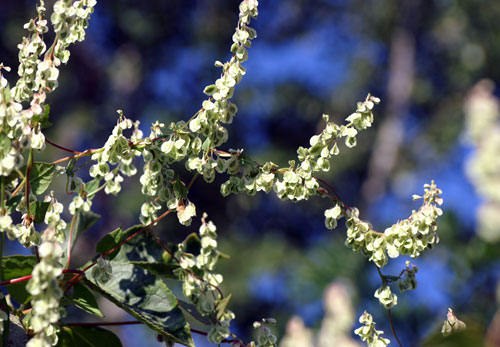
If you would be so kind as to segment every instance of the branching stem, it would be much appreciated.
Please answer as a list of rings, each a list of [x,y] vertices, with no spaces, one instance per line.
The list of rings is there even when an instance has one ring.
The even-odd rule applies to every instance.
[[[149,228],[154,225],[173,211],[173,210],[169,209],[153,221],[133,234],[128,237],[110,250],[102,253],[101,252],[101,256],[106,256],[112,253],[121,248],[121,246],[137,236]],[[64,291],[66,292],[75,284],[82,278],[82,274],[78,274],[69,280],[65,287]],[[83,274],[85,272],[97,264],[97,261],[94,261],[82,270]]]
[[[32,275],[29,275],[25,276],[8,280],[0,282],[0,286],[8,285],[20,282],[26,281],[32,278]],[[70,273],[77,274],[80,276],[84,275],[84,272],[80,270],[72,269],[65,269],[61,271],[63,274]]]
[[[387,309],[389,320],[390,326],[393,334],[400,347],[402,347],[402,345],[398,337],[394,326],[390,309]],[[382,281],[382,282],[384,286],[387,282],[386,276],[383,275],[379,267],[377,266],[376,266],[378,273]]]
[[[67,148],[57,144],[51,141],[46,138],[45,137],[45,142],[46,142],[54,147],[55,147],[62,150],[75,154],[80,154],[81,152],[73,150]]]

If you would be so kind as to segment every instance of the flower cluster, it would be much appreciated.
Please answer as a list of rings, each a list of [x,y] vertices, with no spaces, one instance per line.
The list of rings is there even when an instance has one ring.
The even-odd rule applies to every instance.
[[[43,39],[43,35],[49,30],[45,16],[46,9],[44,1],[40,0],[40,2],[37,6],[37,13],[38,15],[36,19],[32,19],[24,25],[25,29],[32,33],[30,37],[24,37],[22,43],[18,45],[19,51],[19,63],[18,72],[19,78],[13,92],[14,97],[18,102],[29,101],[32,97],[34,93],[43,93],[47,90],[52,90],[58,78],[58,71],[49,68],[49,59],[43,61],[39,58],[46,50],[46,45]]]
[[[418,272],[419,268],[408,261],[406,261],[405,269],[397,276],[392,276],[384,275],[379,271],[382,280],[382,284],[376,291],[374,295],[384,307],[388,310],[397,305],[398,298],[397,295],[392,292],[390,287],[390,283],[397,281],[397,285],[399,289],[402,293],[407,290],[412,290],[417,287],[416,274]]]
[[[238,109],[236,105],[229,100],[232,98],[235,87],[241,80],[246,71],[242,64],[248,58],[247,48],[251,46],[251,42],[257,35],[255,30],[249,26],[251,18],[256,18],[258,14],[258,0],[244,0],[240,5],[239,20],[233,38],[233,44],[231,47],[232,57],[228,62],[224,63],[216,61],[215,65],[222,68],[222,73],[220,78],[216,80],[215,84],[207,86],[203,92],[210,97],[202,102],[202,108],[189,122],[189,129],[194,133],[202,134],[206,139],[203,145],[203,154],[202,158],[191,159],[187,167],[191,170],[197,170],[204,177],[207,182],[213,181],[216,163],[212,158],[207,156],[208,152],[226,142],[228,138],[227,130],[221,124],[230,124]]]
[[[61,310],[59,307],[59,302],[63,296],[63,292],[56,278],[62,274],[63,267],[59,262],[63,252],[61,245],[55,241],[55,234],[53,230],[48,230],[42,235],[43,241],[39,249],[40,262],[34,266],[31,278],[26,287],[27,291],[33,296],[31,301],[33,312],[29,324],[30,329],[34,331],[35,335],[28,343],[27,347],[50,346],[57,344],[58,322],[61,316]]]
[[[179,221],[182,225],[190,225],[192,217],[196,215],[195,206],[187,198],[187,190],[179,179],[175,177],[174,171],[170,168],[169,164],[183,159],[187,156],[199,152],[201,148],[201,140],[188,132],[179,128],[179,124],[172,123],[170,126],[170,135],[164,135],[164,124],[157,122],[152,125],[150,136],[141,143],[141,149],[143,158],[145,162],[142,174],[140,178],[140,182],[142,186],[142,193],[147,197],[147,201],[142,204],[141,211],[141,223],[148,224],[157,218],[157,212],[161,207],[161,202],[166,203],[169,209],[176,209]]]
[[[98,162],[91,166],[89,173],[94,178],[104,178],[106,183],[105,188],[105,193],[116,195],[120,192],[123,178],[118,171],[127,176],[134,176],[138,171],[132,162],[134,157],[140,154],[137,150],[132,149],[129,145],[129,140],[123,135],[123,131],[134,127],[134,133],[136,137],[140,136],[140,131],[138,130],[139,122],[133,123],[130,119],[124,118],[122,110],[117,110],[120,116],[118,121],[111,134],[104,145],[102,150],[92,155],[92,159]],[[117,166],[111,170],[109,164]]]
[[[359,322],[365,326],[356,329],[354,333],[360,337],[362,341],[366,342],[368,347],[382,347],[387,346],[390,342],[390,340],[382,337],[383,331],[379,331],[375,329],[375,323],[371,314],[370,314],[365,311],[359,318]]]
[[[90,16],[96,3],[95,0],[74,1],[70,0],[60,0],[54,3],[53,12],[51,20],[56,36],[54,42],[42,60],[40,56],[48,50],[42,36],[48,31],[47,21],[44,16],[46,11],[44,1],[40,0],[37,10],[38,16],[25,24],[24,28],[33,33],[29,38],[25,37],[19,46],[19,57],[20,63],[18,71],[19,79],[13,91],[16,101],[29,101],[35,93],[44,93],[52,91],[57,87],[57,81],[59,74],[58,66],[62,63],[67,63],[70,53],[67,47],[74,42],[83,40]]]
[[[441,332],[443,336],[448,336],[455,332],[457,332],[466,329],[466,324],[462,321],[457,318],[453,312],[453,311],[450,307],[447,314],[447,318],[444,322],[442,327]]]
[[[389,309],[397,305],[397,298],[396,294],[392,293],[389,285],[385,284],[382,285],[382,286],[377,289],[374,295],[379,301],[386,309]]]
[[[321,171],[325,172],[330,170],[330,161],[331,157],[340,153],[336,139],[345,138],[345,143],[347,147],[354,147],[356,144],[356,136],[359,131],[370,127],[373,121],[373,115],[372,110],[375,104],[381,102],[378,98],[368,95],[364,102],[358,102],[356,112],[346,118],[347,124],[341,126],[329,121],[329,115],[323,115],[323,118],[327,124],[324,130],[318,135],[311,136],[309,148],[300,147],[297,151],[300,164],[296,169],[294,160],[290,162],[290,167],[283,172],[283,178],[276,181],[274,188],[277,194],[280,199],[296,201],[303,200],[317,193],[318,184],[317,180],[313,177],[313,173]]]
[[[233,55],[230,61],[224,64],[217,61],[216,65],[223,68],[222,74],[215,84],[205,88],[204,92],[211,97],[203,102],[203,107],[188,123],[182,122],[172,123],[166,133],[162,122],[153,124],[150,137],[143,140],[139,135],[129,141],[123,136],[123,130],[131,128],[132,123],[120,113],[120,122],[102,149],[93,154],[92,159],[98,162],[90,168],[91,177],[102,178],[106,181],[105,193],[116,194],[121,190],[122,175],[117,174],[118,170],[129,176],[135,174],[136,170],[132,163],[133,156],[142,154],[145,162],[144,171],[140,179],[143,194],[148,198],[141,208],[141,223],[148,224],[157,218],[157,213],[163,201],[170,209],[176,209],[180,224],[189,225],[196,212],[194,204],[187,199],[187,192],[181,187],[182,183],[174,177],[174,173],[168,165],[188,158],[186,164],[187,170],[197,170],[207,182],[212,182],[215,177],[216,161],[207,153],[227,140],[227,131],[220,123],[230,123],[238,108],[228,100],[233,96],[234,86],[239,83],[246,70],[241,65],[247,58],[246,47],[250,46],[252,39],[256,37],[255,30],[248,26],[251,17],[256,18],[258,1],[252,0],[244,0],[240,6],[239,20],[233,39],[234,43],[231,48]],[[62,18],[71,18],[70,23],[76,18],[88,18],[95,1],[78,1],[71,5],[66,1],[57,1],[57,10],[52,18],[52,22],[62,23]],[[81,32],[61,26],[58,30],[69,33],[66,42],[71,42],[84,37],[77,34]],[[82,197],[75,198],[71,211],[81,208],[88,208]],[[86,28],[86,21],[78,23],[79,28]],[[118,166],[111,171],[109,164]],[[203,148],[203,154],[201,158],[197,156]],[[134,126],[138,134],[138,121]],[[197,133],[205,137],[204,143]],[[71,6],[79,11],[68,10]]]
[[[79,1],[67,0],[59,0],[54,3],[51,20],[56,36],[52,45],[42,61],[38,58],[46,51],[46,46],[41,38],[42,34],[48,31],[47,22],[43,17],[45,9],[43,0],[37,8],[39,16],[36,22],[32,20],[25,25],[26,29],[35,33],[29,38],[24,38],[23,43],[19,45],[21,63],[18,72],[20,77],[15,88],[16,101],[28,101],[34,92],[43,93],[57,89],[59,72],[58,65],[66,64],[70,55],[68,46],[77,41],[83,41],[90,16],[96,4],[96,0],[83,0]]]
[[[33,312],[29,322],[29,327],[34,331],[35,335],[29,342],[27,346],[48,346],[57,344],[57,335],[58,328],[56,324],[61,316],[61,310],[59,307],[59,302],[63,295],[62,289],[59,286],[57,278],[62,272],[63,267],[59,262],[63,254],[63,250],[60,242],[63,242],[65,237],[64,232],[66,225],[65,221],[60,218],[63,211],[63,205],[57,201],[52,192],[45,197],[45,202],[49,203],[44,219],[47,226],[41,237],[42,243],[39,248],[39,252],[40,262],[34,266],[31,278],[26,287],[27,290],[33,297],[31,301]],[[31,242],[39,242],[38,240],[34,241],[32,236]]]
[[[137,170],[133,163],[134,156],[142,156],[144,161],[143,173],[140,178],[141,190],[148,200],[142,204],[140,220],[144,224],[148,224],[157,218],[157,213],[161,208],[161,202],[166,203],[169,209],[176,209],[179,221],[182,225],[190,225],[192,217],[196,215],[195,205],[186,198],[187,192],[181,181],[175,178],[174,171],[170,169],[169,164],[183,160],[188,156],[198,154],[201,149],[201,140],[195,135],[183,130],[182,124],[171,123],[169,136],[164,134],[165,124],[156,122],[152,125],[150,136],[144,139],[142,133],[139,129],[139,121],[133,122],[129,119],[125,118],[122,111],[118,110],[120,117],[110,136],[102,149],[95,152],[91,158],[97,162],[90,169],[90,175],[96,179],[104,178],[105,184],[105,193],[115,195],[120,192],[123,179],[119,172],[127,176],[132,176],[136,174]],[[84,202],[82,197],[75,197],[78,207],[89,208],[90,199]],[[123,135],[123,131],[134,128],[129,140]],[[116,165],[112,170],[109,165]]]
[[[29,147],[30,141],[30,137],[32,130],[29,124],[28,113],[23,111],[22,105],[13,99],[8,83],[3,75],[2,70],[9,72],[10,68],[0,63],[0,129],[2,129],[0,132],[0,176],[9,176],[12,171],[21,167],[24,161],[22,154],[25,148]]]
[[[92,269],[92,276],[97,279],[97,281],[101,283],[105,283],[111,279],[112,273],[112,269],[110,261],[106,259],[102,256],[100,256],[97,260],[97,264]]]
[[[418,272],[419,268],[418,266],[412,264],[408,261],[406,261],[406,267],[404,271],[404,277],[401,277],[398,281],[398,288],[399,288],[401,292],[403,292],[407,290],[413,290],[417,288],[416,273]]]
[[[259,191],[270,192],[275,184],[276,174],[279,166],[271,162],[267,162],[262,166],[260,167],[254,162],[242,154],[242,150],[233,151],[233,150],[228,160],[224,160],[219,157],[218,162],[218,172],[227,172],[230,176],[229,180],[221,185],[221,193],[223,196],[227,196],[232,193],[235,194],[245,192],[249,195],[254,195]],[[237,175],[241,173],[240,177]]]
[[[401,255],[408,255],[412,257],[418,257],[422,251],[433,246],[439,239],[436,232],[437,228],[436,221],[439,216],[442,215],[442,211],[438,206],[442,204],[442,199],[439,195],[443,192],[436,187],[435,183],[432,180],[432,184],[424,184],[425,192],[424,196],[414,195],[414,199],[423,199],[423,204],[417,211],[413,211],[410,217],[395,224],[381,233],[374,231],[369,223],[361,220],[359,217],[359,211],[354,208],[345,212],[346,219],[347,234],[346,245],[350,247],[355,251],[360,251],[364,254],[380,268],[384,267],[388,261],[388,257],[395,258]]]
[[[65,238],[64,232],[67,226],[67,224],[61,217],[64,207],[62,203],[58,202],[54,195],[52,191],[50,194],[45,197],[44,201],[50,203],[48,208],[45,214],[44,221],[47,226],[47,228],[44,234],[54,233],[54,240],[58,242],[64,242]]]
[[[6,79],[2,75],[2,70],[11,71],[0,63],[0,130],[0,176],[9,176],[14,169],[19,169],[23,164],[23,152],[26,148],[43,149],[45,144],[45,138],[41,128],[41,121],[47,116],[44,105],[47,93],[52,91],[56,88],[59,74],[58,66],[62,63],[67,63],[69,56],[68,46],[78,40],[83,40],[90,16],[96,3],[96,0],[84,0],[80,1],[62,0],[55,2],[54,9],[51,19],[56,35],[54,42],[48,50],[42,36],[49,30],[45,16],[46,10],[44,0],[40,0],[37,6],[37,17],[25,24],[24,28],[33,33],[28,37],[24,37],[22,43],[18,46],[20,64],[18,70],[19,79],[14,87],[10,89]],[[22,102],[29,102],[30,107],[23,109]]]
[[[280,343],[280,347],[291,347],[314,346],[314,336],[312,330],[305,326],[304,322],[300,316],[294,316],[287,322],[286,329],[286,334],[281,338]]]
[[[180,267],[175,270],[176,275],[183,283],[183,294],[192,304],[196,305],[199,312],[211,318],[212,325],[208,333],[208,338],[211,343],[218,343],[230,335],[229,325],[232,319],[234,319],[234,313],[225,308],[226,303],[218,290],[218,286],[222,283],[223,279],[222,275],[213,272],[219,256],[217,248],[216,233],[216,226],[210,221],[206,221],[207,215],[203,213],[202,222],[199,231],[201,247],[198,256],[185,251],[186,245],[182,243],[178,245],[176,253],[174,255],[179,262]],[[197,275],[197,273],[202,273],[202,275]]]
[[[485,200],[478,209],[477,214],[478,227],[477,231],[479,236],[485,241],[493,243],[500,240],[500,101],[494,94],[495,87],[492,81],[482,80],[473,87],[464,106],[467,138],[477,149],[467,162],[466,171],[476,190]]]
[[[356,145],[356,136],[359,131],[371,126],[373,119],[372,108],[381,100],[368,94],[364,102],[358,102],[356,112],[346,118],[347,124],[341,126],[329,121],[329,115],[323,115],[326,125],[323,131],[318,135],[311,136],[309,148],[300,147],[297,151],[299,163],[293,160],[289,161],[289,167],[278,169],[277,165],[271,162],[267,162],[263,165],[259,165],[240,153],[243,151],[233,151],[230,158],[222,164],[219,172],[227,171],[230,177],[221,187],[221,195],[226,196],[233,193],[245,192],[252,195],[259,191],[269,192],[273,188],[280,199],[295,201],[305,200],[312,196],[317,195],[319,186],[317,179],[312,175],[316,172],[330,170],[330,159],[339,153],[337,140],[344,137],[347,146],[352,147]],[[331,227],[337,226],[331,217],[327,217],[326,226]]]
[[[258,322],[254,322],[253,326],[257,331],[257,345],[253,341],[249,346],[260,347],[276,347],[277,338],[272,332],[269,326],[277,324],[275,318],[265,318]]]
[[[30,213],[23,213],[20,223],[14,224],[12,218],[8,213],[8,210],[0,211],[0,231],[5,232],[10,241],[16,239],[25,247],[30,247],[40,245],[40,234],[36,230],[33,221],[33,215]],[[23,212],[26,208],[26,200],[24,196],[16,207],[16,212]]]
[[[83,211],[87,212],[90,211],[92,204],[92,200],[88,198],[84,198],[80,194],[76,195],[75,195],[72,201],[69,205],[68,209],[70,213],[70,214],[75,215],[79,211]]]
[[[352,302],[352,291],[346,283],[337,282],[330,285],[325,291],[323,299],[324,315],[319,331],[315,335],[312,329],[305,326],[303,320],[297,316],[292,317],[288,322],[286,326],[286,334],[281,338],[279,347],[302,347],[306,346],[325,347],[337,346],[348,347],[359,347],[359,343],[352,338],[351,328],[356,318]]]
[[[342,217],[342,213],[343,213],[340,203],[336,203],[334,207],[329,209],[325,210],[324,214],[325,216],[325,224],[326,228],[331,229],[335,229],[337,225],[337,220]]]

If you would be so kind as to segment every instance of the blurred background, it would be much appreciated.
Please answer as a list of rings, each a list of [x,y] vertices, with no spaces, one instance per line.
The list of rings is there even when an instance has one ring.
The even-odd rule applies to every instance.
[[[500,141],[498,101],[500,74],[500,1],[463,0],[401,1],[393,0],[261,0],[258,20],[251,23],[259,35],[250,48],[246,74],[233,99],[240,111],[229,129],[230,139],[223,149],[240,148],[260,162],[271,160],[283,166],[296,157],[296,147],[307,145],[310,137],[321,130],[323,112],[331,115],[334,121],[341,122],[369,92],[382,99],[375,109],[375,126],[360,134],[355,149],[343,149],[323,179],[333,186],[348,205],[360,207],[361,216],[382,231],[420,206],[410,196],[423,193],[423,185],[433,179],[444,192],[444,214],[439,222],[440,244],[411,263],[419,266],[417,290],[399,295],[398,306],[392,310],[395,328],[404,346],[459,346],[458,342],[445,342],[436,337],[449,307],[470,327],[461,343],[483,345],[485,335],[493,345],[500,345],[500,318],[494,319],[497,308],[497,284],[500,274]],[[47,129],[46,138],[78,151],[102,146],[116,123],[118,108],[129,118],[140,121],[146,135],[155,119],[165,123],[189,118],[201,107],[203,87],[216,81],[221,71],[213,66],[214,60],[228,60],[232,34],[237,21],[238,1],[124,0],[99,2],[92,17],[85,42],[72,47],[69,65],[62,67],[59,88],[49,96],[51,128]],[[237,316],[232,329],[245,340],[251,337],[253,322],[267,316],[277,318],[276,334],[283,338],[287,330],[296,339],[284,338],[283,344],[316,339],[318,346],[356,346],[350,335],[364,309],[373,314],[378,327],[394,342],[386,312],[372,295],[381,283],[374,265],[344,246],[345,230],[342,225],[330,232],[324,226],[323,211],[330,206],[320,198],[303,203],[282,202],[273,195],[220,197],[219,188],[225,177],[218,177],[213,185],[196,180],[189,197],[197,205],[199,217],[204,210],[218,227],[220,250],[231,256],[230,260],[220,260],[218,269],[224,276],[223,292],[232,293],[230,308]],[[127,181],[118,199],[101,194],[94,201],[93,210],[103,217],[79,242],[72,265],[82,265],[95,250],[97,239],[117,227],[136,224],[142,200],[137,176]],[[27,33],[21,27],[35,15],[35,0],[2,0],[0,4],[0,61],[17,71],[17,45]],[[125,346],[158,346],[154,334],[139,325],[117,330]],[[178,242],[199,227],[199,221],[185,229],[172,218],[161,223],[156,230],[165,241]],[[104,300],[99,303],[109,320],[128,319]],[[399,275],[407,258],[390,261],[383,274]],[[54,160],[67,154],[51,147],[42,160]],[[27,251],[11,242],[8,255]],[[196,339],[197,346],[208,346],[203,337]],[[13,72],[6,75],[12,85],[17,75]],[[335,340],[334,332],[345,340]]]

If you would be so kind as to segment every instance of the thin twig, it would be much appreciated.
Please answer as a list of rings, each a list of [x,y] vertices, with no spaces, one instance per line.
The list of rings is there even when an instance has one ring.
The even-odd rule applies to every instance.
[[[393,323],[392,319],[391,310],[389,309],[387,309],[388,314],[389,318],[389,320],[392,332],[400,347],[402,347],[402,345],[396,333]]]
[[[103,150],[105,148],[100,148],[96,149],[88,149],[75,155],[71,156],[64,157],[52,162],[54,165],[62,163],[68,161],[72,159],[78,159],[85,156],[91,155],[95,153]]]
[[[37,263],[41,262],[40,261],[40,257],[39,253],[38,246],[34,246],[34,251]]]
[[[70,229],[68,240],[67,251],[67,259],[66,268],[69,268],[71,260],[71,256],[72,242],[74,227],[76,220],[77,215],[76,212],[72,219]]]
[[[75,154],[77,154],[81,153],[81,152],[73,150],[67,148],[57,144],[53,142],[52,142],[46,138],[45,137],[45,141],[51,145],[62,150]]]
[[[0,286],[13,284],[16,283],[26,281],[32,278],[32,275],[29,275],[25,276],[8,280],[0,282]],[[65,269],[61,271],[63,274],[67,273],[71,273],[75,274],[84,275],[84,272],[80,270],[72,269]]]
[[[320,182],[327,187],[328,190],[332,192],[335,196],[337,201],[341,202],[344,207],[349,210],[352,210],[352,208],[347,205],[341,198],[332,186],[331,186],[325,181],[315,176],[312,177],[316,179],[316,180]]]
[[[161,239],[160,239],[155,235],[153,231],[150,231],[149,233],[158,245],[166,252],[178,263],[180,263],[180,261],[164,244]],[[202,282],[206,283],[216,289],[219,294],[221,299],[225,298],[224,297],[222,290],[217,286],[204,279],[195,273],[191,271],[191,274],[196,278]]]
[[[26,176],[24,176],[23,180],[21,182],[11,194],[10,196],[11,198],[17,195],[19,192],[24,186],[26,182]]]
[[[124,321],[122,322],[101,322],[81,323],[62,323],[61,325],[67,326],[86,327],[110,326],[133,325],[143,324],[144,323],[140,321]]]
[[[30,182],[29,184],[30,173],[32,169],[33,165],[33,149],[30,149],[29,154],[26,170],[26,174],[25,176],[26,180],[25,187],[25,193],[26,213],[27,219],[29,222],[28,227],[33,222],[32,217],[30,213]]]
[[[117,245],[111,249],[105,252],[101,253],[101,256],[106,256],[114,252],[120,248],[124,244],[137,236],[155,224],[166,216],[174,210],[169,209],[153,221],[133,234],[128,237]],[[66,292],[75,284],[80,280],[81,275],[76,275],[67,282],[64,292]],[[85,272],[97,264],[97,261],[94,261],[82,270],[83,274]]]
[[[392,332],[400,347],[402,347],[402,345],[397,335],[394,327],[391,313],[390,309],[387,309],[388,314],[389,318],[389,321]],[[382,284],[385,285],[387,284],[387,280],[386,276],[383,275],[379,267],[377,266],[376,266],[378,273],[382,281]]]
[[[192,186],[195,181],[198,177],[199,176],[199,172],[195,172],[197,173],[194,175],[186,188],[189,192],[189,190]]]

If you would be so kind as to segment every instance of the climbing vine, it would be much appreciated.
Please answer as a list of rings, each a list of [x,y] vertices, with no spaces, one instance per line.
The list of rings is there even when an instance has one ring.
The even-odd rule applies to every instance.
[[[373,109],[381,100],[370,95],[358,103],[342,124],[335,124],[325,113],[323,130],[310,138],[309,146],[297,148],[297,157],[283,167],[269,161],[261,164],[245,154],[243,149],[223,150],[229,136],[226,125],[232,122],[238,111],[237,105],[231,101],[236,87],[247,74],[243,63],[248,59],[251,43],[258,35],[250,25],[258,14],[258,0],[245,0],[241,2],[229,60],[225,62],[216,61],[215,66],[221,69],[220,77],[202,91],[207,95],[199,110],[188,120],[166,124],[156,121],[151,125],[149,134],[143,134],[138,122],[119,110],[116,125],[103,146],[75,152],[44,137],[50,113],[47,96],[58,87],[59,67],[69,61],[71,44],[84,40],[96,0],[57,0],[48,16],[44,1],[40,0],[36,8],[37,16],[24,25],[27,35],[19,46],[18,80],[9,84],[11,68],[0,64],[0,164],[1,190],[0,225],[1,234],[33,250],[33,256],[2,257],[2,284],[8,293],[2,300],[3,342],[7,341],[9,320],[15,317],[21,320],[31,347],[56,345],[60,340],[74,345],[81,334],[102,344],[120,344],[110,331],[96,331],[93,326],[64,322],[65,307],[73,305],[97,316],[101,315],[93,294],[99,293],[138,320],[122,324],[143,323],[153,330],[168,344],[177,343],[193,347],[192,334],[203,334],[212,344],[229,343],[235,346],[276,346],[277,340],[271,329],[275,322],[272,318],[259,319],[254,325],[257,333],[256,341],[244,342],[231,331],[231,321],[237,317],[228,309],[231,296],[219,289],[224,277],[215,271],[219,257],[216,226],[190,197],[193,182],[200,177],[209,185],[219,174],[227,178],[220,188],[222,197],[234,194],[274,193],[282,200],[294,202],[316,198],[325,199],[325,228],[334,229],[343,217],[347,229],[346,246],[368,258],[379,271],[381,284],[374,295],[389,312],[397,303],[394,283],[402,292],[417,288],[417,267],[408,262],[398,276],[383,275],[382,270],[390,259],[405,255],[415,258],[438,242],[436,221],[441,214],[441,191],[434,182],[425,185],[423,194],[412,197],[422,202],[421,207],[382,232],[374,230],[370,223],[361,219],[357,208],[347,206],[331,186],[315,175],[331,170],[340,151],[355,148],[358,135],[374,123]],[[101,217],[92,211],[93,200],[103,194],[116,196],[120,193],[124,179],[138,175],[143,198],[139,224],[110,231],[97,243],[94,256],[81,268],[71,268],[71,256],[77,237],[88,230]],[[174,214],[181,225],[200,224],[198,233],[188,235],[184,241],[175,245],[166,244],[156,235],[155,225]],[[376,327],[371,315],[365,312],[359,320],[362,325],[354,331],[370,346],[384,346],[390,342]],[[72,201],[65,207],[51,188],[52,181],[66,180],[66,190],[74,195]],[[70,154],[50,162],[41,162],[36,159],[48,144]],[[188,182],[182,181],[173,163],[183,162],[193,178]],[[85,181],[75,168],[82,158],[91,178]],[[192,328],[190,324],[194,320],[207,328],[203,331]],[[53,40],[49,45],[44,34],[53,30]]]

